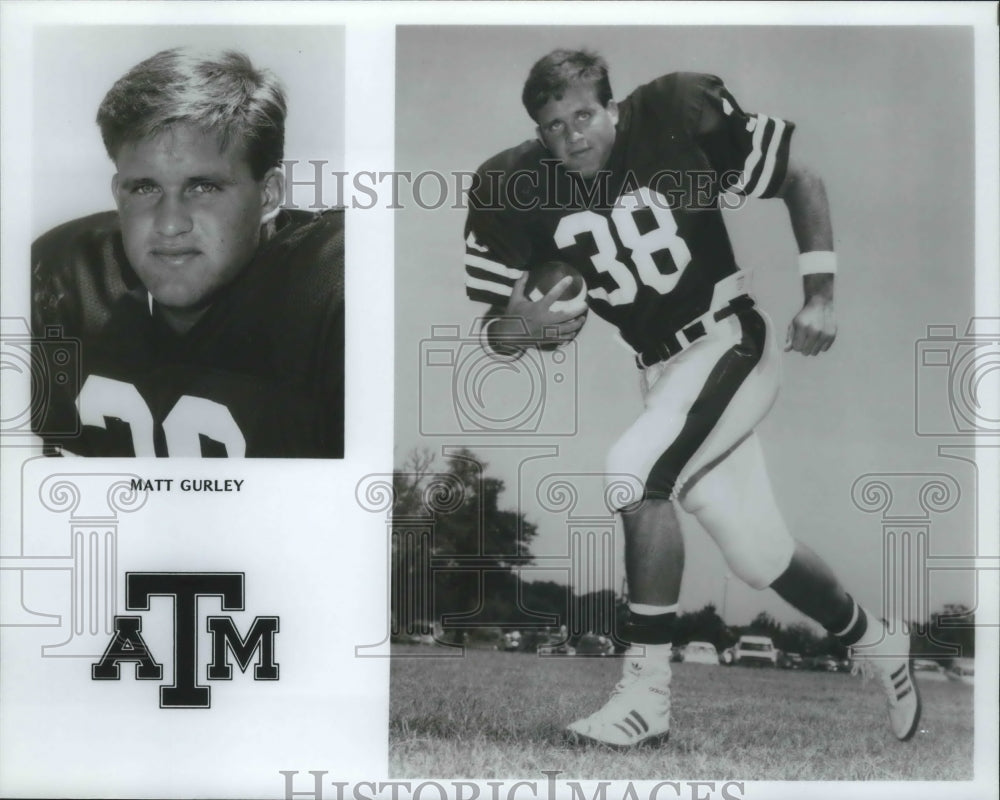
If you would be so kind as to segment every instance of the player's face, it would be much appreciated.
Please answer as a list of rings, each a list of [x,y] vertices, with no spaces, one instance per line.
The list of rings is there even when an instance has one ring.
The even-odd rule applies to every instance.
[[[275,169],[256,181],[239,145],[221,150],[216,136],[191,125],[177,125],[153,137],[124,145],[118,154],[113,189],[118,207],[125,249],[129,262],[151,295],[167,311],[168,319],[179,328],[189,327],[211,303],[215,296],[249,264],[260,242],[262,223],[273,217],[280,201],[280,176]]]
[[[567,169],[579,173],[586,178],[592,177],[607,163],[615,138],[618,110],[614,101],[609,101],[607,106],[602,106],[597,97],[595,87],[588,83],[579,83],[568,88],[561,99],[551,99],[538,113],[538,134],[551,153],[562,162]]]

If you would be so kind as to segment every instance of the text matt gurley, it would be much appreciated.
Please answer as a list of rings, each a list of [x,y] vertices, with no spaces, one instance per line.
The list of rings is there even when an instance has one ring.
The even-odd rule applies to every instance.
[[[130,480],[130,489],[134,491],[174,491],[175,482],[179,490],[183,492],[240,492],[244,483],[244,479],[212,479],[134,478]]]

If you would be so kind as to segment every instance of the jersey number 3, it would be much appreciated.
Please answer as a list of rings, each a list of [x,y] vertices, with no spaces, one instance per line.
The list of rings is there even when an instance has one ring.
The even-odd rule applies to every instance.
[[[201,457],[201,436],[206,436],[223,444],[229,457],[245,457],[246,441],[227,406],[200,397],[182,395],[164,419],[162,424],[169,456]],[[106,429],[105,417],[117,417],[130,426],[134,452],[137,457],[155,456],[153,417],[146,402],[133,384],[97,375],[89,375],[79,394],[79,411],[82,424]]]
[[[554,234],[555,245],[561,249],[580,244],[579,237],[590,233],[597,249],[590,256],[594,268],[609,275],[617,287],[609,291],[602,286],[589,289],[589,294],[612,305],[627,305],[634,301],[639,286],[628,265],[618,258],[618,248],[611,231],[612,223],[622,244],[630,250],[634,272],[642,283],[661,294],[666,294],[673,290],[691,259],[689,248],[677,232],[677,226],[664,196],[648,187],[642,187],[620,197],[609,218],[588,210],[577,212],[561,218]],[[639,211],[651,213],[655,226],[641,231],[636,217]]]

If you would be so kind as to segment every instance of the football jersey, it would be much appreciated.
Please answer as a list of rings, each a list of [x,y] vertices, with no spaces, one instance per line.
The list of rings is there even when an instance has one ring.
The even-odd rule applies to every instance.
[[[715,285],[739,272],[720,209],[720,200],[773,196],[784,181],[793,123],[743,111],[718,77],[692,73],[673,73],[642,86],[621,102],[615,140],[606,167],[588,182],[564,169],[537,139],[500,153],[480,167],[469,193],[470,206],[466,226],[466,287],[469,298],[491,304],[497,313],[506,306],[514,283],[525,270],[554,259],[571,263],[586,279],[590,309],[616,326],[624,340],[638,352],[677,347],[677,333],[719,305]]]
[[[47,452],[90,456],[343,457],[344,354],[343,211],[333,210],[320,214],[284,210],[277,216],[275,233],[260,245],[253,259],[188,331],[178,335],[165,322],[126,259],[117,212],[105,212],[69,222],[39,237],[32,248],[32,319],[34,355],[41,377],[33,388],[33,429],[45,440]],[[50,363],[61,352],[59,368]]]

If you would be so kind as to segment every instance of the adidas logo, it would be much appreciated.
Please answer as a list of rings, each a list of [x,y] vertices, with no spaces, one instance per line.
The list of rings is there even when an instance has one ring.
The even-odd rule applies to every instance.
[[[642,716],[636,710],[632,710],[622,719],[621,723],[615,723],[615,727],[619,728],[627,737],[640,736],[649,731],[649,726]]]
[[[896,697],[897,703],[914,690],[910,681],[907,666],[905,662],[897,671],[891,674],[891,678],[896,692]]]

